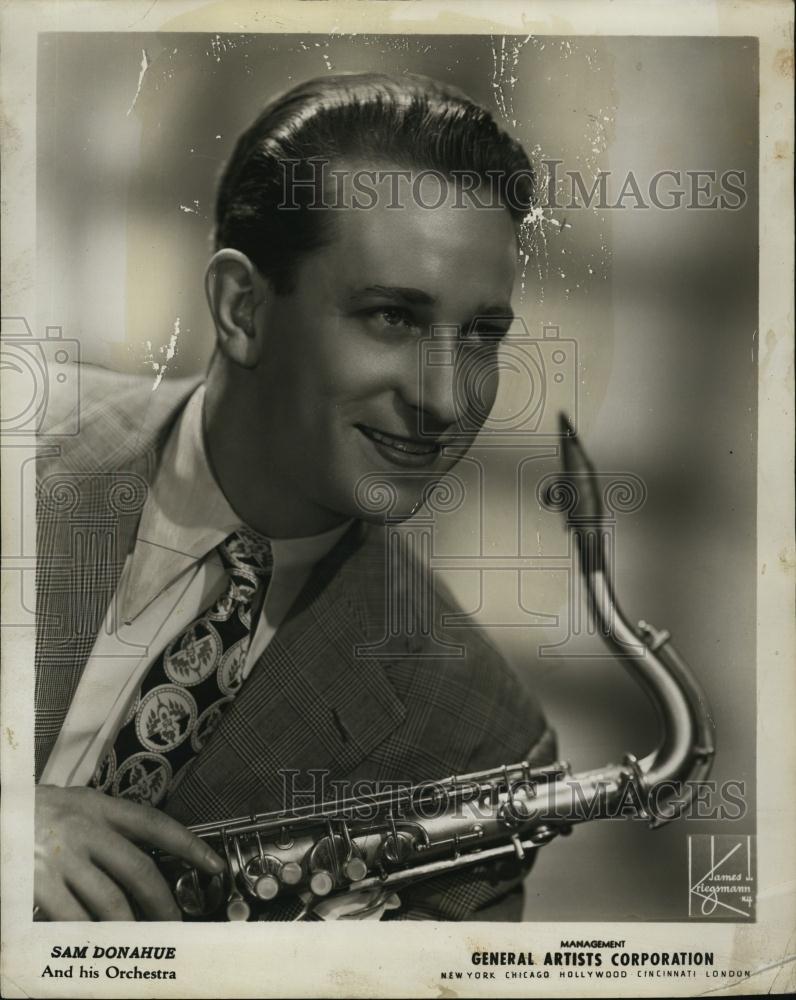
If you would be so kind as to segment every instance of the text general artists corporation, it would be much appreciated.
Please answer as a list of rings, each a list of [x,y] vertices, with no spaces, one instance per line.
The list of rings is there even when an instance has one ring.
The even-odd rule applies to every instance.
[[[728,978],[739,979],[749,975],[747,970],[715,968],[715,955],[709,951],[639,951],[627,949],[624,941],[562,941],[562,950],[548,951],[536,956],[531,951],[479,951],[471,953],[470,960],[474,970],[444,970],[440,975],[442,979],[485,979],[548,978],[557,974],[559,978],[626,978],[629,974],[641,978],[695,978],[699,975],[709,978]],[[608,953],[598,949],[611,949]]]

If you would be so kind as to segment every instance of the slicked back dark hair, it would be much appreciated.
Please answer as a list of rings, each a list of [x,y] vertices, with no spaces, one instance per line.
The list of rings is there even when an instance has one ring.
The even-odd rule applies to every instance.
[[[292,179],[318,178],[317,161],[355,160],[402,169],[435,171],[448,178],[464,171],[485,179],[518,223],[533,201],[533,176],[529,159],[518,142],[497,125],[491,114],[456,88],[425,77],[366,73],[323,77],[304,82],[271,102],[239,139],[221,178],[216,205],[215,248],[234,248],[246,254],[280,294],[291,290],[295,266],[307,254],[331,240],[327,212],[306,208],[313,194],[303,187],[295,211],[279,207],[285,200],[286,163]],[[505,183],[513,176],[511,198],[503,199]]]

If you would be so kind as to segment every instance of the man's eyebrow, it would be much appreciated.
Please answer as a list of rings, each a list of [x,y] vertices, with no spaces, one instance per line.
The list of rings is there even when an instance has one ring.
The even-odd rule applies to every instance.
[[[403,301],[417,305],[434,305],[438,301],[435,297],[420,289],[400,286],[371,285],[353,292],[351,297],[354,301],[373,296],[378,296],[397,301]]]
[[[516,317],[510,304],[498,304],[496,305],[483,305],[478,307],[473,314],[473,318],[486,317],[499,317],[511,321]]]
[[[371,285],[355,291],[351,294],[351,299],[355,301],[372,296],[378,296],[390,299],[394,301],[403,301],[418,305],[435,305],[438,300],[429,293],[417,288],[398,286]],[[514,311],[509,303],[502,304],[479,305],[473,314],[473,318],[482,317],[500,317],[512,321],[514,317]]]

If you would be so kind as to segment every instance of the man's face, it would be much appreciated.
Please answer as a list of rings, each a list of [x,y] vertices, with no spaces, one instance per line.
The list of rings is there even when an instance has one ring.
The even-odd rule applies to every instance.
[[[371,209],[346,208],[332,213],[332,242],[301,261],[292,292],[282,296],[271,295],[256,315],[265,343],[263,358],[247,380],[253,388],[248,429],[253,457],[260,452],[268,464],[268,475],[300,503],[345,517],[408,517],[421,501],[426,490],[450,469],[468,446],[489,412],[497,390],[496,351],[511,319],[510,301],[517,262],[514,226],[507,210],[479,208],[465,199],[465,207],[455,206],[456,194],[451,184],[445,204],[432,210],[407,197],[402,208],[388,208],[387,196]],[[451,329],[435,334],[432,358],[448,357],[449,363],[427,364],[430,330],[441,325]],[[395,501],[377,511],[360,497],[393,495]],[[466,361],[469,385],[478,389],[469,401],[457,373]],[[422,198],[427,204],[435,202],[437,187]],[[456,448],[444,447],[455,434]],[[373,477],[388,488],[379,492]],[[483,318],[474,332],[473,320]]]

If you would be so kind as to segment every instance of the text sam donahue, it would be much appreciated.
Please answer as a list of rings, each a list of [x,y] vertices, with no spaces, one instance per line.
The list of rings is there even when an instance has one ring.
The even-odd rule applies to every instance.
[[[106,946],[94,945],[90,955],[88,945],[81,946],[55,945],[51,951],[50,958],[74,958],[143,959],[176,959],[176,948],[164,946]]]

